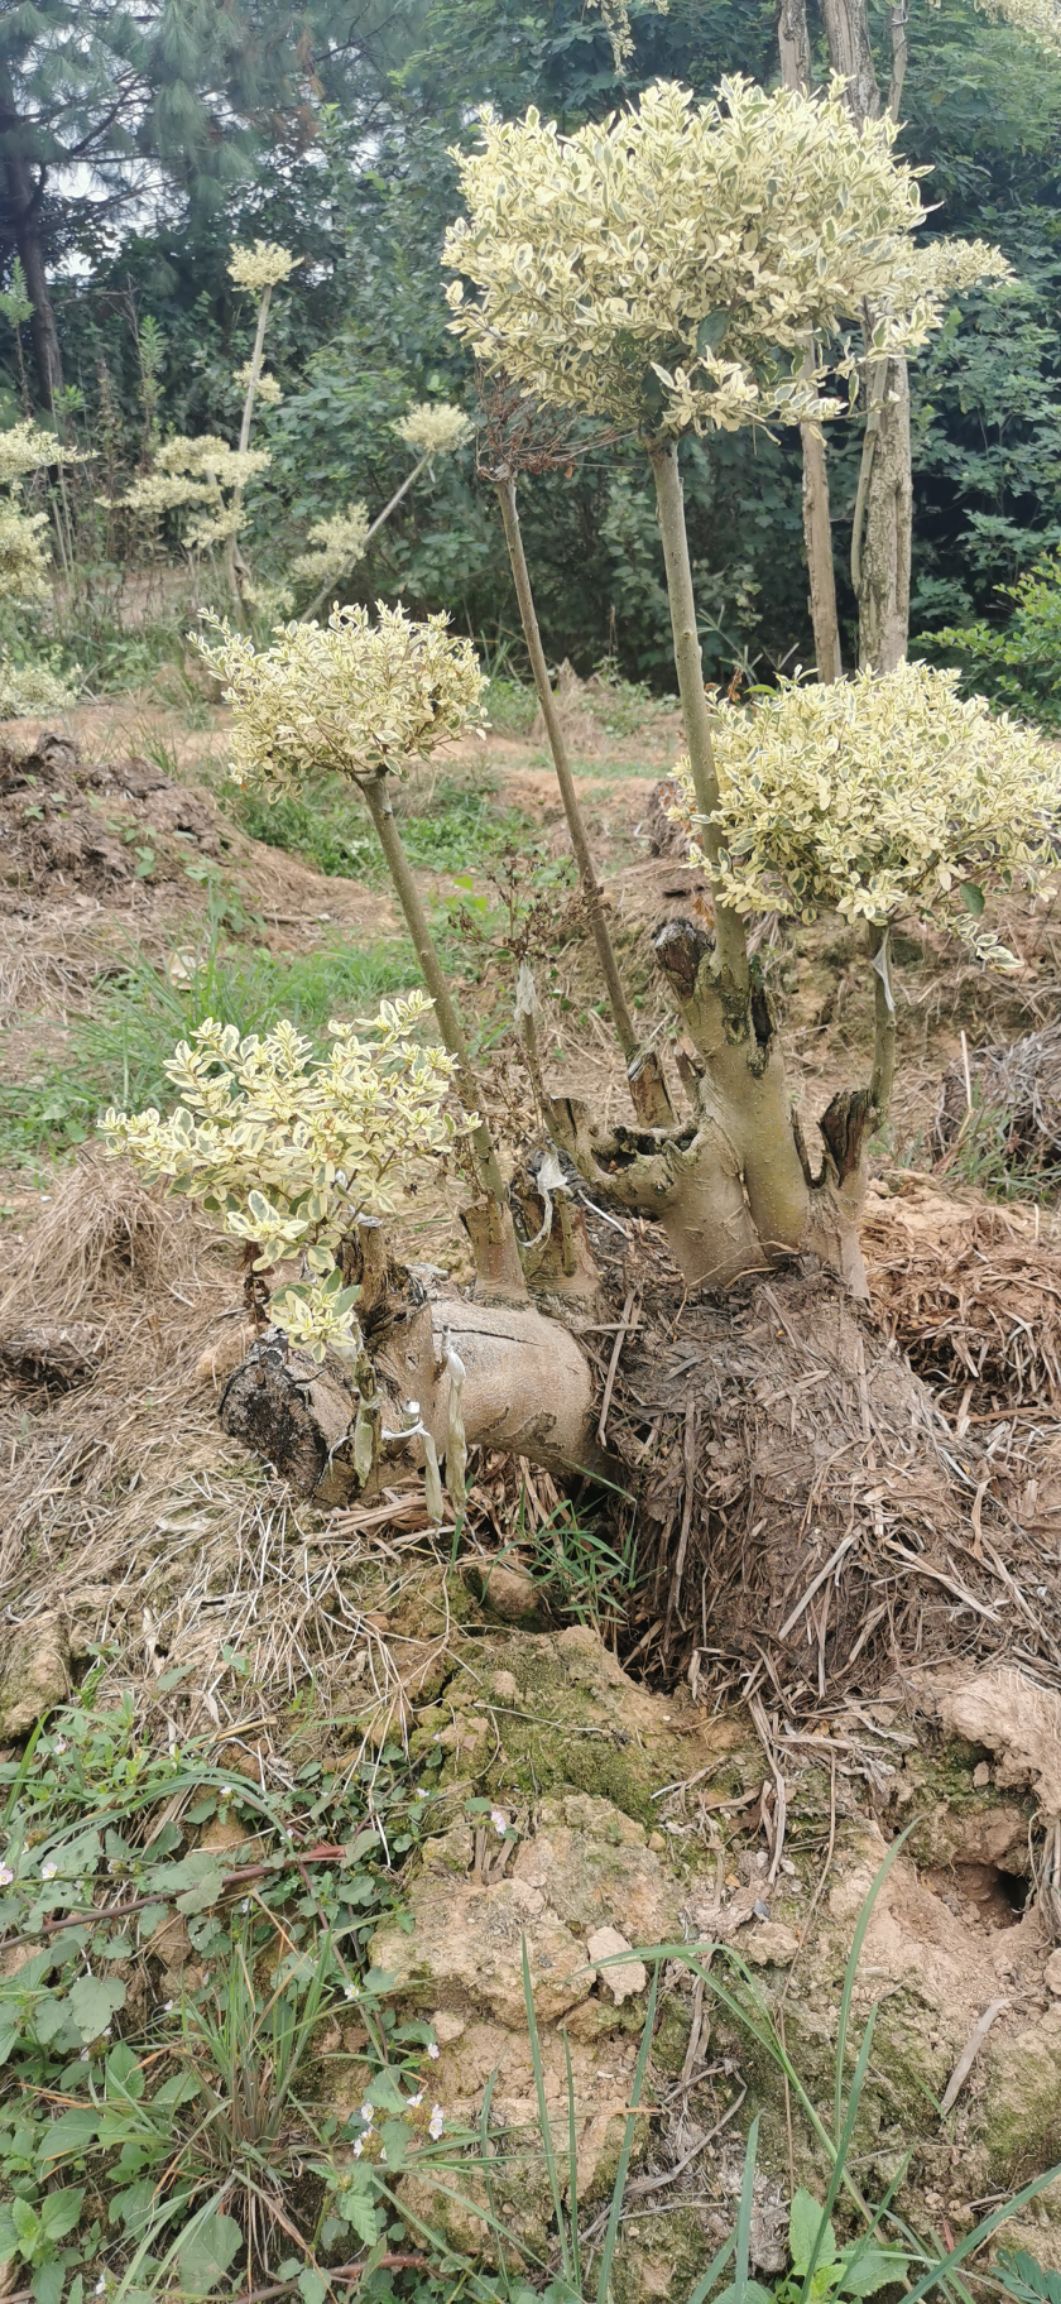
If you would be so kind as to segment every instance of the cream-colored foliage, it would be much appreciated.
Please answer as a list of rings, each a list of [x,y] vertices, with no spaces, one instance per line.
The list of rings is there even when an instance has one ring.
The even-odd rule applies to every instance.
[[[49,561],[46,543],[47,517],[44,513],[27,513],[12,499],[0,500],[0,601],[7,599],[27,603],[47,597],[49,586]]]
[[[715,717],[714,736],[722,805],[717,819],[724,841],[722,864],[712,875],[719,898],[745,915],[774,907],[809,922],[826,910],[882,926],[906,910],[941,912],[987,956],[1001,957],[1001,950],[978,924],[982,879],[1038,878],[1056,863],[1055,840],[1061,816],[1061,770],[1045,741],[976,698],[961,698],[955,673],[906,662],[883,678],[866,671],[828,686],[786,682],[748,707],[722,704]],[[694,842],[697,820],[688,772],[684,770],[680,815]]]
[[[634,50],[634,42],[630,17],[629,0],[586,0],[587,6],[599,13],[612,46],[613,61],[617,74],[623,71]],[[668,14],[668,0],[653,0],[654,12],[659,15]]]
[[[328,1345],[355,1357],[360,1341],[356,1318],[356,1292],[342,1285],[341,1250],[360,1218],[382,1216],[399,1207],[415,1178],[447,1158],[464,1126],[446,1107],[454,1066],[443,1048],[415,1037],[432,1004],[419,992],[382,1004],[375,1019],[329,1024],[330,1050],[323,1056],[286,1020],[266,1035],[241,1038],[236,1028],[207,1020],[165,1066],[180,1099],[169,1113],[107,1111],[100,1126],[109,1151],[129,1157],[144,1176],[188,1195],[221,1219],[225,1231],[254,1249],[255,1271],[298,1260],[299,1276],[286,1281],[272,1299],[273,1314],[292,1338],[321,1360]]]
[[[53,434],[30,421],[20,421],[0,433],[0,488],[9,492],[0,498],[0,599],[28,604],[47,596],[50,572],[49,556],[46,545],[47,517],[43,512],[27,512],[20,501],[20,484],[34,473],[57,464],[79,463],[86,460],[81,452],[62,447]]]
[[[869,301],[882,314],[874,352],[921,343],[937,317],[933,296],[909,286],[909,240],[924,215],[916,173],[894,156],[895,125],[889,118],[853,123],[838,80],[818,97],[783,89],[770,95],[741,77],[723,81],[717,100],[701,105],[676,84],[655,84],[634,108],[566,137],[532,109],[521,122],[483,121],[481,149],[458,159],[466,211],[449,230],[444,259],[461,277],[448,289],[453,327],[490,370],[501,370],[542,400],[650,431],[723,428],[829,412],[824,357]],[[810,377],[802,372],[809,335],[823,358]]]
[[[414,404],[394,425],[394,430],[410,449],[419,456],[441,455],[455,452],[472,436],[473,426],[463,411],[449,403],[442,402]]]
[[[78,462],[84,460],[79,452],[65,449],[50,432],[28,420],[21,420],[0,433],[0,487],[8,487],[34,472],[59,463]]]
[[[278,380],[271,372],[263,369],[254,380],[256,397],[267,405],[280,405],[284,396]],[[253,361],[249,358],[234,373],[234,382],[244,395],[249,388],[252,380]]]
[[[33,663],[16,664],[0,662],[0,720],[43,715],[68,708],[76,702],[78,687],[83,677],[80,666],[74,666],[66,677],[56,673],[47,664]]]
[[[370,524],[367,509],[363,503],[349,504],[344,512],[325,517],[313,523],[307,531],[307,542],[313,548],[297,556],[292,563],[292,572],[318,588],[343,577],[364,554]]]
[[[985,12],[1006,21],[1054,56],[1061,59],[1061,0],[977,0]]]
[[[283,284],[297,266],[299,258],[279,244],[257,239],[252,246],[232,245],[228,268],[229,275],[236,285],[255,293]]]
[[[220,437],[212,435],[189,436],[173,435],[160,445],[153,470],[134,481],[123,496],[115,500],[118,506],[145,517],[155,517],[172,510],[195,511],[185,529],[185,542],[194,550],[204,550],[238,532],[243,520],[242,493],[248,482],[267,468],[270,461],[268,451],[236,451]]]
[[[335,607],[326,623],[290,623],[279,628],[270,647],[259,652],[248,638],[221,625],[217,642],[200,641],[200,649],[223,683],[233,711],[233,770],[238,780],[274,789],[326,767],[360,780],[398,769],[410,758],[424,757],[469,726],[481,726],[484,677],[470,641],[450,635],[444,614],[416,621],[401,608],[378,603],[375,621],[363,605]]]

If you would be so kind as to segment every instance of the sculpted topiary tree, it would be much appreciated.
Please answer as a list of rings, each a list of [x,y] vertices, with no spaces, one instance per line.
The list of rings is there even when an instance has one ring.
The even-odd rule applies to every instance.
[[[823,1123],[824,1163],[815,1174],[789,1105],[777,1035],[750,962],[743,990],[697,923],[667,923],[654,942],[685,1033],[675,1053],[689,1116],[668,1129],[617,1128],[606,1138],[529,1063],[542,1123],[500,1142],[400,839],[390,794],[396,772],[478,719],[481,675],[468,644],[394,610],[336,610],[327,628],[289,624],[261,654],[237,634],[211,649],[233,707],[237,772],[270,787],[325,765],[344,774],[372,815],[435,1007],[391,1006],[369,1025],[332,1027],[332,1052],[318,1058],[288,1026],[258,1042],[210,1025],[174,1059],[175,1114],[107,1117],[108,1138],[150,1174],[194,1195],[247,1247],[249,1304],[262,1330],[223,1392],[222,1421],[321,1502],[342,1501],[405,1465],[423,1465],[437,1512],[439,1465],[459,1506],[468,1444],[479,1442],[606,1482],[636,1496],[640,1547],[660,1590],[658,1633],[667,1668],[737,1572],[742,1606],[728,1598],[711,1636],[719,1654],[770,1631],[783,1646],[792,1577],[816,1578],[839,1542],[853,1587],[841,1632],[865,1605],[851,1527],[856,1495],[869,1489],[877,1528],[884,1466],[900,1447],[899,1530],[945,1540],[949,1474],[933,1452],[931,1412],[915,1379],[852,1310],[846,1284],[860,1285],[857,1225],[867,1133],[886,1106],[896,1050],[889,934],[893,919],[931,907],[997,959],[983,916],[987,881],[1038,873],[1051,851],[1057,780],[1045,746],[956,693],[951,676],[909,666],[883,680],[800,688],[718,715],[713,756],[720,800],[707,818],[688,772],[684,795],[692,838],[709,854],[718,905],[738,935],[763,907],[809,919],[827,910],[866,927],[876,994],[876,1055],[870,1083],[835,1099]],[[479,1278],[473,1295],[396,1259],[386,1226],[417,1175],[457,1160],[466,1147],[476,1189],[464,1215]],[[794,1397],[802,1400],[798,1448],[790,1423]],[[593,1187],[583,1195],[565,1147]],[[418,1037],[437,1028],[445,1054]]]
[[[723,881],[722,796],[703,677],[678,457],[684,433],[822,419],[839,411],[828,371],[852,372],[844,328],[872,305],[876,358],[922,338],[938,311],[911,238],[923,214],[915,174],[894,161],[894,124],[884,118],[853,122],[838,84],[816,100],[789,88],[772,96],[736,79],[702,107],[674,85],[649,89],[638,108],[564,138],[533,111],[520,123],[486,123],[480,149],[460,162],[466,210],[447,238],[453,325],[487,370],[501,370],[543,403],[597,418],[643,438],[655,481],[691,784],[716,901],[715,939],[672,925],[657,938],[657,956],[696,1050],[693,1124],[595,1138],[591,1115],[569,1103],[553,1107],[553,1129],[588,1180],[661,1220],[688,1281],[716,1285],[812,1246],[847,1273],[855,1264],[842,1217],[879,1103],[862,1098],[859,1125],[840,1126],[838,1105],[824,1123],[825,1162],[815,1170],[794,1125],[776,1029],[749,958],[744,918]]]
[[[318,1367],[279,1322],[267,1329],[225,1389],[223,1421],[320,1498],[357,1493],[391,1460],[444,1455],[457,1498],[470,1438],[606,1479],[635,1498],[639,1554],[649,1573],[647,1645],[668,1674],[726,1654],[772,1674],[790,1700],[872,1673],[867,1641],[882,1619],[920,1641],[917,1592],[954,1586],[945,1551],[957,1521],[954,1458],[922,1387],[851,1301],[863,1286],[857,1229],[870,1134],[886,1112],[896,1051],[890,931],[899,916],[946,913],[994,959],[983,914],[988,883],[1038,875],[1056,854],[1057,776],[1045,745],[921,667],[824,689],[793,686],[743,710],[712,714],[704,690],[677,455],[685,431],[822,416],[826,358],[846,315],[873,301],[879,352],[912,340],[932,316],[908,244],[920,208],[915,180],[893,165],[889,124],[854,125],[840,97],[765,96],[738,81],[704,109],[673,87],[649,91],[638,112],[564,140],[538,120],[485,128],[484,150],[463,165],[468,212],[448,244],[476,299],[454,289],[455,322],[482,360],[536,400],[642,434],[654,474],[688,747],[685,810],[713,890],[714,935],[697,920],[666,921],[653,944],[677,1020],[669,1122],[599,1128],[589,1107],[558,1091],[528,1033],[528,1070],[540,1113],[529,1144],[503,1142],[486,1102],[393,814],[393,775],[479,718],[480,674],[468,645],[391,609],[334,611],[328,626],[287,625],[264,653],[231,634],[213,652],[233,707],[237,769],[266,783],[337,768],[367,804],[409,926],[461,1103],[479,1191],[466,1215],[479,1281],[473,1304],[363,1242],[290,1240],[305,1264],[320,1245],[360,1293],[352,1350]],[[870,1077],[833,1096],[812,1156],[794,1112],[776,1020],[749,945],[748,918],[765,908],[811,919],[828,910],[864,930],[877,1033]],[[880,1597],[875,1579],[885,1538],[905,1563],[903,1594]],[[241,1137],[248,1195],[270,1121]],[[297,1197],[284,1221],[317,1223],[316,1202]],[[299,1083],[286,1125],[303,1141]]]

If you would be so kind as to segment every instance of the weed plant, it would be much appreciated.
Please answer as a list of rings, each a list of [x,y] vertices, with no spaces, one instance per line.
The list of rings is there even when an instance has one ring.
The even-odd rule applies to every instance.
[[[437,2049],[429,2023],[401,2016],[368,1950],[378,1921],[401,1910],[401,1874],[431,1822],[444,1755],[431,1745],[413,1766],[398,1745],[342,1761],[297,1758],[265,1777],[222,1766],[217,1736],[191,1737],[164,1750],[152,1743],[130,1700],[104,1703],[97,1664],[78,1697],[35,1731],[21,1759],[0,1763],[0,2254],[9,2292],[35,2303],[179,2304],[243,2294],[321,2304],[355,2290],[369,2304],[611,2304],[621,2268],[624,2199],[639,2127],[644,2122],[655,2015],[667,1965],[687,1966],[763,2068],[773,2065],[823,2164],[822,2196],[802,2188],[790,2203],[788,2271],[769,2289],[752,2276],[750,2253],[760,2121],[752,2119],[732,2230],[679,2304],[835,2304],[883,2293],[969,2304],[986,2289],[972,2265],[1008,2217],[1035,2198],[1059,2172],[1045,2172],[949,2247],[919,2237],[901,2212],[905,2162],[879,2202],[864,2198],[852,2151],[872,2054],[874,2019],[854,2038],[853,1988],[874,1903],[904,1841],[884,1860],[857,1923],[837,2016],[833,2105],[815,2105],[788,2053],[760,1985],[732,1948],[648,1947],[651,1981],[610,2198],[591,2228],[576,2185],[578,2109],[569,2062],[566,2123],[551,2117],[526,1944],[522,1952],[524,2004],[553,2237],[547,2262],[516,2239],[502,2215],[506,2137],[492,2129],[488,2086],[478,2132],[456,2130],[431,2085]],[[487,2273],[399,2191],[410,2170],[443,2224],[447,2201],[480,2224],[497,2270]],[[1021,2304],[1055,2304],[1055,2278],[1024,2251],[1001,2259],[986,2287]],[[156,1693],[169,1707],[179,1698],[180,1672],[163,1673]],[[339,2071],[360,2104],[344,2115]]]

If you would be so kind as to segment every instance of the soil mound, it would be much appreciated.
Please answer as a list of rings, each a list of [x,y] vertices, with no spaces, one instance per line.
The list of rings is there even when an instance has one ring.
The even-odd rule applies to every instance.
[[[155,881],[179,878],[196,857],[218,858],[221,844],[210,804],[145,759],[134,757],[104,765],[85,761],[76,743],[49,733],[24,752],[8,746],[0,747],[0,872],[8,886],[42,895],[69,887],[104,897],[150,876]]]

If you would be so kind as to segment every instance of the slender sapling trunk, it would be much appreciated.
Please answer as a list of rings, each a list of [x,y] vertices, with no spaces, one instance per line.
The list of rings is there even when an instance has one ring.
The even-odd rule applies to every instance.
[[[718,866],[721,842],[715,818],[720,798],[711,733],[684,512],[684,501],[676,441],[656,442],[649,450],[656,490],[672,627],[674,652],[694,793],[703,822],[702,841],[712,873]],[[733,1006],[733,1025],[743,1033],[750,983],[746,936],[741,916],[723,905],[716,905],[716,939],[723,999]]]
[[[562,726],[549,675],[522,536],[514,475],[504,472],[495,482],[526,647],[559,787],[588,920],[636,1111],[645,1127],[667,1127],[674,1117],[658,1061],[652,1053],[640,1053],[637,1030],[626,998],[608,925]]]
[[[468,1112],[480,1111],[482,1100],[468,1043],[426,916],[418,888],[398,830],[384,775],[362,780],[361,787],[412,940],[425,986],[432,1000],[442,1041],[455,1062],[457,1087]],[[470,1136],[479,1178],[489,1206],[485,1213],[473,1218],[468,1227],[482,1283],[522,1295],[525,1285],[503,1176],[488,1122],[480,1116]]]
[[[362,551],[367,551],[368,545],[402,501],[431,459],[432,451],[427,451],[418,460],[369,527],[365,535]],[[317,617],[329,598],[334,593],[335,579],[329,578],[320,589],[311,604],[303,613],[302,620],[307,623]]]
[[[267,284],[262,290],[257,317],[256,328],[241,418],[238,451],[242,456],[249,450],[257,392],[263,366],[265,341],[273,288]],[[243,565],[238,543],[238,521],[242,509],[243,491],[241,484],[232,491],[232,530],[226,541],[225,558],[226,577],[238,621],[244,622],[244,608],[241,579]]]

